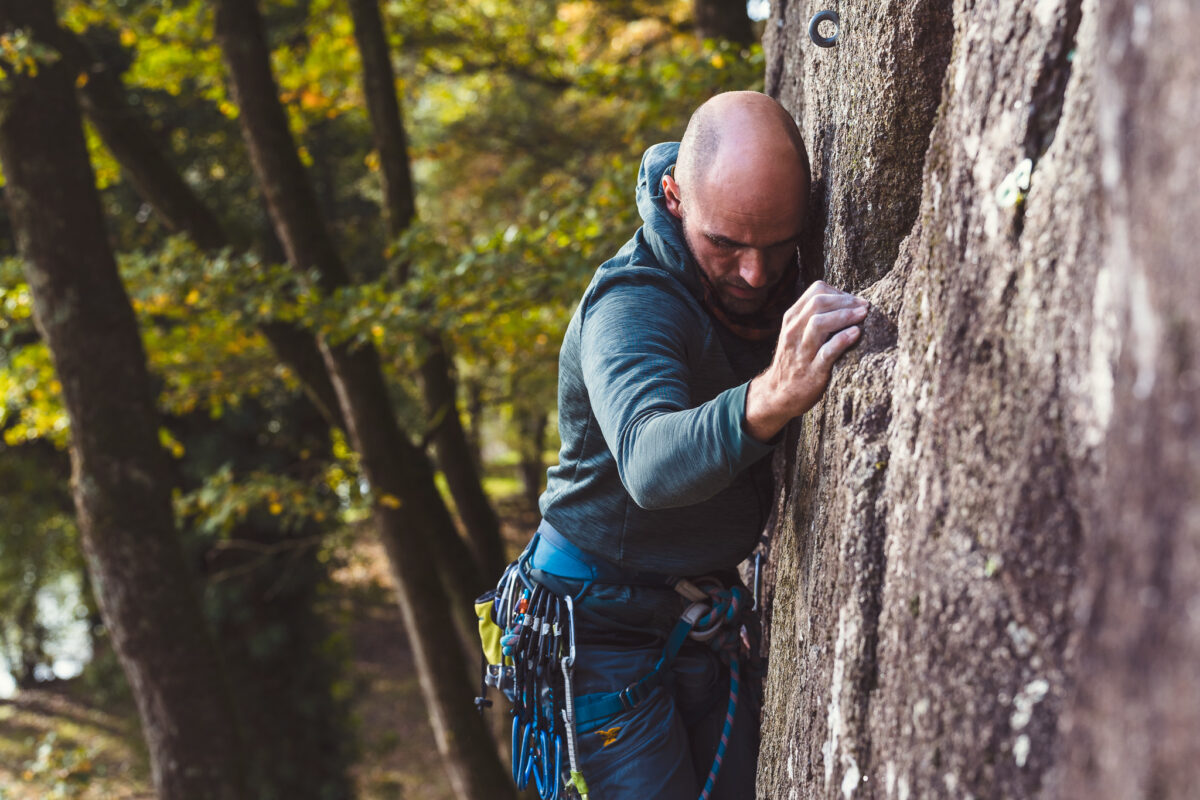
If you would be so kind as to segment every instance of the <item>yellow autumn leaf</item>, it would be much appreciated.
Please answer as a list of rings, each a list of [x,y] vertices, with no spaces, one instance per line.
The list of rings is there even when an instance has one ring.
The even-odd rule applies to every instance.
[[[76,88],[82,88],[88,84],[89,77],[86,71],[81,71],[77,76],[75,82]]]
[[[170,452],[173,457],[178,458],[182,458],[186,451],[184,445],[177,440],[170,432],[167,428],[159,428],[159,438],[160,444]]]
[[[304,89],[300,95],[300,104],[302,108],[307,109],[315,108],[323,104],[324,98],[317,92],[310,89]]]
[[[385,494],[380,497],[379,503],[390,508],[397,509],[401,507],[402,503],[400,499],[391,494]]]
[[[194,288],[185,296],[185,304],[190,306],[196,304],[200,297],[200,292]]]

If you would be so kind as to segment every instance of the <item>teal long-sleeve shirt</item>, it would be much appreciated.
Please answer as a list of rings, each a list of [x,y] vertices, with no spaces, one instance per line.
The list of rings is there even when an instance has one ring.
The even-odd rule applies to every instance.
[[[743,427],[747,382],[768,365],[775,343],[743,341],[714,320],[700,302],[700,285],[677,219],[666,211],[660,189],[662,173],[675,162],[677,143],[652,146],[643,158],[636,195],[644,224],[619,253],[598,269],[569,325],[560,353],[559,402],[560,460],[550,471],[540,506],[546,520],[578,546],[629,569],[694,576],[734,565],[752,550],[763,527],[773,493],[768,455],[773,445],[756,441]]]

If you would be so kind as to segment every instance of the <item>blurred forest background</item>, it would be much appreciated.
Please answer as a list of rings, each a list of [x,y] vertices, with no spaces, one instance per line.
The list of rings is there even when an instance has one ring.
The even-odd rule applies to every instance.
[[[461,771],[472,756],[455,750],[458,705],[435,683],[444,672],[470,713],[475,669],[462,640],[472,612],[466,604],[527,539],[536,522],[536,498],[557,446],[554,412],[557,350],[569,316],[591,274],[640,224],[632,197],[640,155],[649,144],[679,137],[692,109],[717,91],[762,87],[759,29],[767,4],[632,0],[266,0],[36,0],[0,4],[1,112],[15,129],[0,136],[9,201],[0,216],[0,798],[180,796],[187,779],[172,776],[167,757],[183,755],[219,786],[220,756],[164,732],[163,715],[233,750],[245,796],[294,798],[483,796]],[[141,546],[80,527],[71,485],[72,410],[53,351],[31,319],[42,269],[17,255],[22,227],[59,222],[83,260],[111,250],[144,347],[153,411],[140,416],[167,455],[146,477],[169,503],[175,528],[151,533],[181,545],[184,569],[167,574]],[[13,187],[34,161],[70,173],[69,150],[17,131],[45,108],[50,131],[67,130],[80,115],[104,226],[100,240],[76,234],[73,206],[47,205]],[[168,592],[198,599],[203,631],[157,610],[178,605]],[[258,37],[276,86],[264,95],[248,61]],[[387,407],[358,416],[370,378],[355,379],[382,377]],[[238,734],[215,735],[225,704],[234,709]],[[189,693],[196,708],[174,717],[162,710]],[[80,109],[49,94],[60,75]],[[414,661],[404,623],[426,637]],[[110,295],[84,294],[89,309],[113,302]],[[35,180],[68,187],[48,166]],[[54,8],[53,28],[34,7]],[[114,394],[130,382],[112,373]],[[198,682],[219,672],[215,691]]]

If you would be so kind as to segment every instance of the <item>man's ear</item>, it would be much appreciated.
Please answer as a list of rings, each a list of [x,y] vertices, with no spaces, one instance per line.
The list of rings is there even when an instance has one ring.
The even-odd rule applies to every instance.
[[[682,220],[682,200],[679,186],[671,174],[664,174],[662,181],[662,185],[666,207],[669,213]]]

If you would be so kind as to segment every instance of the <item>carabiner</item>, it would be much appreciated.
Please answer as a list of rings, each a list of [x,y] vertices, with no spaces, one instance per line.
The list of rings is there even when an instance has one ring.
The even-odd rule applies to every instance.
[[[515,782],[520,784],[520,767],[521,755],[519,747],[519,740],[520,720],[515,714],[513,717],[511,737],[511,751],[512,773]]]
[[[533,761],[533,753],[530,745],[536,743],[531,743],[530,739],[533,728],[532,724],[525,724],[522,731],[520,747],[518,776],[516,780],[517,788],[522,791],[527,788]]]
[[[549,743],[545,730],[539,730],[537,745],[537,762],[530,765],[534,773],[536,787],[541,800],[549,800],[553,793],[553,789],[557,782],[557,774],[551,776],[549,770],[551,766],[549,755]]]
[[[561,784],[563,783],[562,766],[563,737],[557,734],[554,739],[553,784],[554,789],[551,797],[545,800],[558,800]]]
[[[753,582],[753,601],[752,610],[757,612],[760,608],[760,600],[762,571],[763,553],[760,549],[755,555],[754,561]]]
[[[577,751],[578,745],[575,720],[573,676],[573,667],[576,655],[574,608],[573,599],[567,594],[564,598],[567,610],[568,637],[569,647],[568,654],[562,658],[561,666],[564,682],[564,707],[562,714],[567,740],[568,757],[570,769],[570,783],[584,800],[588,798],[587,784],[579,770]]]
[[[535,532],[529,543],[519,556],[516,562],[516,573],[527,589],[532,590],[535,586],[532,580],[526,573],[527,565],[535,547],[540,534]]]
[[[712,607],[706,602],[695,602],[687,608],[681,618],[690,623],[692,627],[688,634],[689,637],[697,641],[704,642],[714,637],[724,624],[724,620],[720,617],[710,620],[707,627],[696,629],[696,624],[712,613]]]

